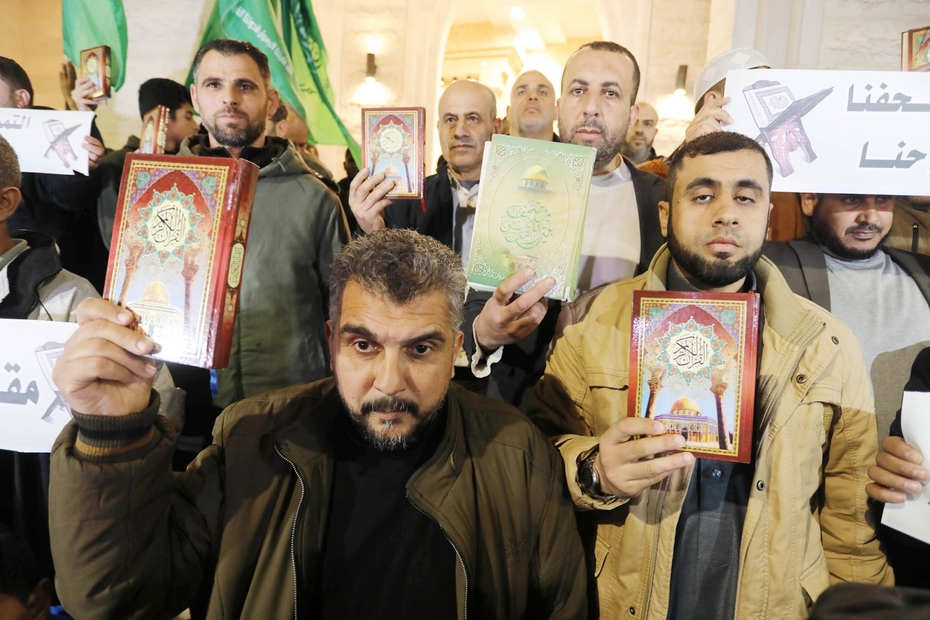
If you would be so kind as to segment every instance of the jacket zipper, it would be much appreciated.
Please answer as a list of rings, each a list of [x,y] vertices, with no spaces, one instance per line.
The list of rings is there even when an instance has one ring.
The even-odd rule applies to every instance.
[[[659,539],[659,534],[658,530],[660,527],[662,514],[664,509],[664,503],[668,489],[670,476],[664,479],[662,489],[656,522],[656,531],[654,535],[650,576],[647,594],[641,618],[648,618],[648,611],[650,606],[655,574],[655,568]]]
[[[468,574],[462,557],[459,550],[446,531],[443,525],[436,519],[420,508],[410,497],[408,492],[405,496],[414,508],[429,519],[438,525],[455,552],[457,558],[462,568],[465,579],[464,612],[463,620],[467,620]]]
[[[301,488],[301,492],[292,527],[290,546],[292,567],[294,574],[294,618],[297,620],[298,616],[298,579],[295,548],[296,530],[305,492],[305,484],[294,463],[282,454],[276,445],[275,450],[280,457],[290,464],[300,483]]]

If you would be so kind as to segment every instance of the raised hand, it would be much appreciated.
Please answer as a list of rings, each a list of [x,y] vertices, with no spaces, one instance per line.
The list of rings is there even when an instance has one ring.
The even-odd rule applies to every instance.
[[[689,141],[702,135],[722,130],[722,125],[732,124],[733,120],[729,113],[722,108],[731,101],[729,97],[721,97],[715,91],[710,91],[705,95],[706,99],[704,105],[686,129],[685,141]]]
[[[154,352],[157,346],[151,339],[132,330],[136,318],[131,312],[103,299],[87,299],[80,304],[77,314],[79,327],[65,345],[64,352],[58,359],[53,374],[53,379],[66,402],[76,411],[90,414],[115,416],[126,415],[143,410],[148,406],[156,367],[153,361],[143,357]]]
[[[644,490],[667,477],[677,470],[694,463],[694,455],[688,452],[673,452],[684,446],[685,440],[680,434],[668,433],[660,422],[644,418],[624,417],[610,426],[600,439],[599,450],[594,466],[600,480],[601,492],[625,499],[636,497]]]
[[[355,216],[361,229],[367,234],[375,230],[385,228],[385,223],[382,212],[385,208],[391,204],[391,200],[383,197],[394,188],[395,182],[391,180],[386,180],[384,173],[377,173],[369,178],[367,168],[362,168],[350,183],[348,202],[350,209]]]
[[[526,269],[511,276],[502,282],[495,290],[476,319],[474,326],[476,343],[486,351],[495,351],[498,347],[518,342],[531,333],[543,320],[547,311],[547,304],[542,297],[555,285],[555,280],[550,277],[545,278],[522,294],[515,295],[516,291],[534,277],[533,269]]]
[[[96,87],[90,78],[84,77],[77,81],[71,93],[71,98],[76,105],[77,109],[81,111],[95,111],[99,102],[91,97]]]

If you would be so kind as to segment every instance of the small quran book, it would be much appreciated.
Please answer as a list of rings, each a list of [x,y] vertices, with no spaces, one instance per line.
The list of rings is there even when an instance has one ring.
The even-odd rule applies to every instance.
[[[684,449],[699,457],[747,463],[751,461],[753,424],[759,331],[759,296],[755,293],[726,293],[635,291],[633,297],[633,322],[631,336],[628,412],[630,416],[651,418],[661,422],[669,433],[679,433],[687,440]]]
[[[586,210],[596,151],[590,147],[498,135],[485,145],[467,273],[469,285],[478,290],[493,290],[504,280],[520,270],[532,268],[535,272],[534,278],[517,291],[521,293],[550,275],[556,282],[546,297],[570,301],[576,296],[578,273]]]
[[[112,238],[104,297],[136,314],[137,328],[163,347],[156,359],[207,368],[224,368],[228,363],[251,213],[259,167],[244,159],[128,154],[125,162]]]
[[[902,33],[901,71],[930,71],[930,26],[926,26],[919,28],[909,30]]]
[[[96,88],[91,96],[95,99],[104,99],[110,97],[111,83],[111,63],[109,46],[103,45],[80,51],[80,78],[90,78]]]
[[[425,107],[402,107],[398,108],[362,108],[362,160],[370,175],[384,172],[386,179],[395,181],[394,187],[386,196],[387,198],[404,199],[424,199],[424,169]]]
[[[163,154],[165,151],[165,146],[169,111],[167,107],[159,105],[146,113],[143,119],[140,146],[137,152],[144,154]]]

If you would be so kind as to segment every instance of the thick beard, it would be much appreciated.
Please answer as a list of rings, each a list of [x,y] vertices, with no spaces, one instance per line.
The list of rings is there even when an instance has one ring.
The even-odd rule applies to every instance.
[[[265,121],[263,116],[260,114],[258,120],[254,123],[245,115],[248,124],[244,127],[240,129],[235,129],[228,127],[221,128],[213,119],[208,120],[206,116],[202,118],[204,124],[217,143],[225,147],[241,148],[252,144],[265,133]],[[227,113],[227,109],[216,113],[217,115]]]
[[[584,127],[592,127],[599,130],[604,143],[596,149],[596,156],[594,166],[595,169],[602,167],[611,162],[616,157],[620,150],[629,127],[629,123],[614,135],[609,133],[606,126],[594,119],[577,124],[568,133],[560,121],[559,126],[559,134],[562,142],[573,143],[574,138],[578,130]]]
[[[682,245],[674,234],[671,217],[668,219],[668,249],[676,263],[682,271],[696,280],[715,288],[727,286],[748,276],[758,261],[762,253],[762,245],[753,253],[735,262],[727,262],[723,256],[713,261],[709,261]]]
[[[440,399],[438,403],[427,411],[421,413],[419,405],[411,400],[387,396],[382,398],[369,401],[363,403],[360,410],[353,410],[339,393],[350,421],[368,444],[379,451],[390,451],[406,449],[414,445],[427,434],[435,421],[438,413],[445,403],[445,393]],[[383,410],[400,411],[409,412],[417,421],[405,435],[388,435],[382,434],[372,428],[369,422],[372,412]],[[388,431],[396,424],[392,421],[381,422],[381,428]]]
[[[839,237],[821,221],[815,218],[811,218],[814,237],[832,254],[840,258],[850,260],[864,260],[872,257],[882,248],[887,237],[887,231],[881,238],[878,244],[873,249],[856,249],[845,246]],[[880,227],[869,224],[849,227],[844,233],[849,234],[858,230],[870,230],[882,235],[883,231]]]

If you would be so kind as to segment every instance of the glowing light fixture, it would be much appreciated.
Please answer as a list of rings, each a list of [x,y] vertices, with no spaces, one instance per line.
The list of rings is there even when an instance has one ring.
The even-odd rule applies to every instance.
[[[676,95],[686,95],[686,89],[687,65],[679,65],[677,77],[676,81],[675,92]]]
[[[365,81],[369,83],[376,82],[376,74],[377,66],[375,60],[375,54],[369,52],[367,55],[366,74]]]
[[[521,20],[525,17],[525,13],[523,9],[519,6],[514,6],[510,11],[509,16],[510,14],[511,19],[516,20]]]

